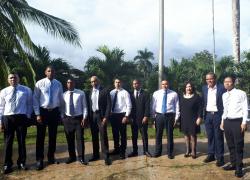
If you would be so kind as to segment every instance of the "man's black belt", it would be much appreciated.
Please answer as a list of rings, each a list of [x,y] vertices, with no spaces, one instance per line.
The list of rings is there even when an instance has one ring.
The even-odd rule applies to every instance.
[[[41,109],[49,112],[56,110],[58,110],[58,107],[52,108],[45,108],[41,107]]]
[[[242,121],[244,119],[242,118],[226,118],[226,120],[231,121]]]
[[[219,112],[215,111],[206,111],[207,114],[212,114],[213,115]]]
[[[174,112],[164,113],[158,113],[156,112],[157,115],[174,115],[175,113]]]

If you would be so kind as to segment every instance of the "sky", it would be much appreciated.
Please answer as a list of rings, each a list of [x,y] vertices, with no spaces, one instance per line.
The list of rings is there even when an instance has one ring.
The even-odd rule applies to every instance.
[[[137,50],[142,50],[146,48],[154,53],[155,59],[153,63],[157,63],[159,47],[159,0],[52,0],[43,0],[39,1],[31,0],[27,0],[30,6],[36,8],[54,16],[61,18],[72,23],[79,33],[82,45],[82,48],[75,47],[63,41],[55,38],[47,34],[43,29],[36,25],[26,22],[27,28],[33,41],[37,44],[48,48],[53,58],[63,58],[73,66],[79,69],[83,69],[85,64],[89,57],[94,56],[103,57],[96,49],[102,45],[106,45],[111,49],[117,47],[124,50],[126,60],[132,60],[137,54]],[[213,51],[212,26],[212,0],[164,0],[165,4],[164,8],[165,12],[164,20],[165,52],[164,64],[168,66],[170,58],[180,59],[183,57],[190,57],[195,53],[204,50]],[[232,54],[232,7],[231,0],[214,0],[215,6],[215,27],[216,55],[219,57]],[[241,20],[241,51],[250,49],[250,16],[249,14],[250,0],[240,0]]]

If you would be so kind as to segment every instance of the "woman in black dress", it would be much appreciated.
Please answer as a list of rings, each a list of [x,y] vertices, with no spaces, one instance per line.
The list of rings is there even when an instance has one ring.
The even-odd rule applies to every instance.
[[[196,157],[196,155],[197,133],[200,133],[200,127],[202,111],[202,104],[200,96],[196,94],[195,89],[192,83],[190,82],[186,82],[183,91],[183,95],[180,96],[180,122],[181,132],[183,132],[185,136],[186,148],[186,152],[184,156],[184,157],[188,157],[191,155],[194,160]]]

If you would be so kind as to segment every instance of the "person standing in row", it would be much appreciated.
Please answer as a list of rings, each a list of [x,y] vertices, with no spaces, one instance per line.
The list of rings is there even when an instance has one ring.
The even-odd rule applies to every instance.
[[[196,93],[194,85],[190,82],[186,82],[184,86],[183,91],[183,95],[180,95],[180,129],[184,134],[186,145],[186,152],[184,156],[184,157],[188,157],[191,155],[194,160],[196,157],[197,134],[198,133],[200,133],[200,126],[202,114],[202,102],[200,96]]]
[[[208,141],[208,154],[204,162],[208,163],[215,160],[215,156],[217,160],[216,165],[217,166],[219,167],[224,165],[224,141],[223,132],[220,128],[221,119],[223,111],[223,108],[222,95],[225,91],[225,90],[222,84],[216,83],[216,75],[211,72],[206,75],[206,81],[207,85],[204,85],[202,88],[203,105],[204,111],[204,119],[206,130]]]
[[[81,164],[88,165],[85,161],[84,154],[85,156],[84,135],[84,128],[86,124],[88,112],[87,110],[87,106],[85,94],[84,92],[78,89],[75,89],[75,84],[74,80],[68,78],[67,83],[67,90],[64,94],[65,110],[65,116],[63,120],[64,127],[68,146],[69,157],[67,161],[66,160],[66,164],[69,164],[76,161],[75,142],[75,136],[76,138],[78,158],[78,159]]]
[[[165,127],[167,131],[167,142],[168,140],[167,149],[168,156],[169,160],[174,158],[173,151],[174,146],[173,137],[173,130],[176,123],[178,119],[180,114],[179,109],[179,99],[177,93],[169,89],[169,85],[167,80],[163,80],[161,83],[161,89],[156,91],[153,93],[152,102],[152,115],[154,119],[155,117],[156,135],[156,144],[154,157],[158,157],[161,155],[162,151],[162,141],[163,131]]]
[[[132,106],[130,96],[128,92],[124,89],[123,90],[121,82],[122,83],[120,79],[115,79],[114,81],[114,85],[115,89],[114,89],[110,92],[112,103],[111,114],[110,121],[111,123],[114,142],[114,151],[110,153],[113,155],[116,154],[120,154],[120,159],[126,159],[125,155],[127,144],[127,138],[126,127],[128,122],[128,118],[131,112]],[[119,137],[121,137],[121,145],[119,145]]]
[[[92,135],[93,151],[93,156],[90,160],[90,161],[94,161],[100,159],[99,148],[99,134],[100,132],[101,148],[105,162],[106,165],[110,165],[111,161],[109,157],[109,148],[107,130],[107,124],[110,116],[111,106],[111,99],[109,91],[101,86],[99,80],[96,76],[92,76],[90,79],[91,84],[92,88],[90,93],[88,97],[89,107],[88,105],[89,113],[89,119],[91,130]]]
[[[227,92],[223,94],[222,99],[223,99],[224,111],[221,123],[220,128],[225,131],[225,135],[230,155],[230,162],[232,163],[227,166],[223,167],[225,171],[226,170],[235,170],[235,177],[243,177],[243,170],[242,172],[243,164],[243,159],[244,137],[244,132],[246,131],[248,118],[248,102],[246,93],[243,91],[234,87],[235,77],[229,76],[224,79],[224,86]]]
[[[62,84],[54,78],[55,74],[55,70],[52,66],[48,66],[45,71],[46,78],[44,78],[38,81],[35,86],[33,98],[33,103],[34,111],[36,116],[37,124],[37,129],[36,150],[37,170],[42,170],[44,167],[43,163],[44,155],[44,144],[46,128],[48,126],[49,143],[47,156],[49,164],[55,164],[55,159],[54,155],[56,148],[56,142],[58,122],[60,121],[63,116],[63,105],[64,105]]]
[[[143,146],[143,154],[149,157],[151,157],[151,155],[148,150],[148,120],[150,116],[150,99],[149,95],[146,91],[141,88],[141,84],[139,80],[135,79],[132,84],[134,91],[130,94],[132,105],[132,110],[131,114],[132,120],[131,125],[132,133],[133,151],[127,156],[130,157],[137,156],[138,154],[138,144],[137,146],[138,133],[139,129],[142,136]]]
[[[0,116],[0,125],[1,131],[4,131],[4,139],[5,147],[4,152],[5,156],[3,172],[5,174],[12,172],[12,164],[13,166],[12,157],[12,149],[14,137],[16,132],[17,139],[18,145],[18,152],[19,156],[17,162],[18,169],[23,170],[27,170],[26,164],[26,146],[25,142],[27,131],[27,118],[31,118],[32,108],[32,93],[31,89],[25,86],[18,84],[19,78],[16,73],[10,73],[8,76],[8,80],[9,86],[1,90],[0,95],[0,114],[3,116]]]

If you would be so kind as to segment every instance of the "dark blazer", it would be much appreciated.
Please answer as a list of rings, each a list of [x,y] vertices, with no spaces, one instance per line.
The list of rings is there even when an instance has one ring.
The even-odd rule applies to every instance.
[[[111,111],[111,101],[110,92],[109,90],[102,87],[100,87],[99,90],[98,104],[101,117],[102,118],[109,118]],[[91,120],[93,116],[92,107],[92,102],[91,98],[92,92],[92,88],[88,94],[87,102],[88,106],[88,116],[90,120]]]
[[[136,99],[134,95],[134,91],[130,93],[131,100],[132,104],[131,117],[134,121],[135,120],[140,123],[142,122],[143,117],[150,117],[150,98],[148,93],[142,89],[141,90],[138,99]]]
[[[226,90],[222,84],[218,84],[218,83],[216,84],[217,88],[216,103],[217,104],[218,112],[221,116],[223,113],[223,106],[222,95],[225,91],[226,93]],[[204,111],[204,118],[206,115],[206,110],[207,102],[208,90],[208,86],[206,85],[205,84],[202,88],[202,96]]]

